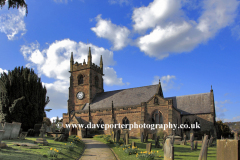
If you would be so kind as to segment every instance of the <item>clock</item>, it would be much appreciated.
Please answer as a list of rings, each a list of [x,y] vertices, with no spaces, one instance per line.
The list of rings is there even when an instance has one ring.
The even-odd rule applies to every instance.
[[[80,100],[84,98],[84,93],[82,92],[78,92],[77,94],[77,98]]]

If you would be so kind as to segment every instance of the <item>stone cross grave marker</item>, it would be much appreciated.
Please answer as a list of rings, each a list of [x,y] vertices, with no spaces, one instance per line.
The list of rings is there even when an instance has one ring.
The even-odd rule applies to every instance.
[[[173,146],[171,141],[173,141],[169,138],[165,140],[164,147],[163,146],[164,150],[164,160],[174,160],[174,146]]]
[[[208,135],[205,135],[204,138],[203,142],[199,156],[198,160],[207,160],[207,156],[208,144]]]
[[[129,134],[127,133],[125,133],[125,144],[128,145],[129,143]]]

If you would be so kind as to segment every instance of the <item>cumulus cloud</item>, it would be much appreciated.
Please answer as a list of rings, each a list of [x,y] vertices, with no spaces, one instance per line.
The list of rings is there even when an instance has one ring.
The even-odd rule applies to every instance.
[[[116,72],[113,68],[107,67],[105,67],[104,70],[105,76],[103,77],[104,81],[105,84],[110,86],[115,85],[124,85],[126,84],[122,82],[122,78],[118,78]],[[131,83],[127,82],[125,83],[128,85]]]
[[[161,78],[158,76],[154,76],[154,80],[152,82],[153,86],[154,84],[158,84],[159,83],[159,79],[160,79],[162,87],[163,90],[165,91],[173,88],[174,84],[174,81],[173,80],[177,78],[173,75],[168,75],[166,76],[162,76]]]
[[[98,37],[105,38],[112,42],[113,46],[112,49],[115,50],[119,50],[126,46],[129,42],[128,35],[129,37],[130,31],[125,27],[118,26],[114,24],[109,20],[105,20],[101,18],[101,15],[99,15],[96,17],[96,21],[97,21],[96,27],[91,28],[91,30],[95,32]]]
[[[0,68],[0,74],[4,72],[7,73],[8,73],[8,71],[4,69]]]
[[[133,27],[136,32],[144,33],[147,29],[151,29],[149,33],[137,38],[136,42],[136,46],[147,55],[161,59],[169,56],[170,54],[175,53],[189,52],[190,51],[200,44],[208,41],[209,39],[214,37],[219,30],[225,27],[230,25],[234,20],[236,16],[237,7],[239,6],[239,1],[235,0],[231,0],[227,1],[223,0],[204,0],[201,6],[203,11],[199,18],[195,21],[189,19],[181,8],[183,4],[178,0],[155,0],[146,7],[135,8],[133,12],[132,19],[134,23]]]
[[[103,48],[90,44],[86,44],[81,42],[77,42],[67,39],[59,41],[55,41],[54,43],[50,44],[48,48],[40,50],[40,45],[38,42],[27,45],[21,46],[21,51],[25,59],[29,62],[27,65],[29,67],[36,67],[38,72],[39,76],[44,75],[49,78],[53,78],[55,81],[51,83],[43,83],[46,87],[48,92],[46,96],[49,96],[51,101],[49,102],[48,107],[55,109],[62,109],[67,108],[68,90],[70,73],[68,72],[70,69],[70,60],[71,52],[73,52],[74,62],[83,63],[84,59],[87,63],[87,59],[89,47],[91,47],[92,57],[92,62],[98,65],[100,64],[100,56],[102,55],[104,67],[104,83],[107,85],[122,85],[126,84],[122,82],[122,78],[118,78],[116,72],[113,68],[107,66],[112,66],[116,63],[113,59],[113,52]]]
[[[18,37],[16,37],[19,33],[21,36],[25,34],[27,30],[26,31],[26,26],[24,20],[25,15],[26,13],[25,8],[21,8],[21,7],[17,10],[9,11],[9,13],[3,14],[0,15],[0,32],[5,33],[7,36],[9,40],[13,40],[17,38]]]
[[[57,117],[53,117],[51,118],[50,119],[51,123],[56,122]],[[60,120],[64,117],[59,117],[59,121]]]

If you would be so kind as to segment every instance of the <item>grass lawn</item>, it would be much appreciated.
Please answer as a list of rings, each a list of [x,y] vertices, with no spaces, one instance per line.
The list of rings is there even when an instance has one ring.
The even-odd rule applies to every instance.
[[[36,139],[36,137],[27,137],[26,140],[18,140],[20,139],[12,140],[2,140],[2,143],[6,143],[8,147],[6,148],[1,148],[0,151],[0,159],[3,160],[38,160],[51,159],[49,156],[49,152],[51,152],[57,154],[57,159],[60,160],[73,160],[78,159],[84,148],[84,143],[81,141],[74,143],[74,137],[70,136],[68,140],[68,142],[62,142],[54,141],[54,140],[51,136],[46,138],[49,144],[46,146],[38,145],[39,149],[31,149],[25,146],[16,146],[12,143],[33,143]],[[76,136],[75,140],[78,139]],[[71,152],[69,148],[73,149],[71,150]],[[53,150],[56,149],[55,151]]]
[[[201,148],[201,144],[202,143],[198,144],[198,149],[193,151],[191,151],[190,143],[188,143],[188,144],[184,146],[182,145],[174,145],[174,159],[185,160],[194,160],[198,159]],[[94,139],[100,141],[109,145],[109,147],[111,147],[121,160],[137,160],[136,154],[130,155],[129,155],[123,151],[123,150],[120,146],[119,148],[115,147],[115,144],[111,144],[106,142],[103,138],[100,138],[94,137]],[[149,143],[152,143],[152,150],[155,155],[155,159],[158,160],[163,160],[164,158],[164,154],[163,150],[159,148],[155,148],[155,143],[153,140],[149,139]],[[131,144],[133,140],[134,141],[138,149],[138,154],[142,154],[140,153],[146,151],[146,143],[141,143],[141,140],[139,139],[129,139],[129,144]],[[216,146],[214,147],[209,147],[208,150],[208,160],[216,160]],[[157,152],[158,150],[158,154]]]

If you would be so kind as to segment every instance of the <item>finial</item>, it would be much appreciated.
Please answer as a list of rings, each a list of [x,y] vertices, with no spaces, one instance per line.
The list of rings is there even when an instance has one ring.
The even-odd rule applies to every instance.
[[[112,108],[113,106],[113,100],[112,102]]]
[[[83,63],[87,63],[85,61],[85,58]]]
[[[211,86],[211,91],[212,89],[212,84]]]
[[[160,78],[159,80],[159,85],[160,83]]]

